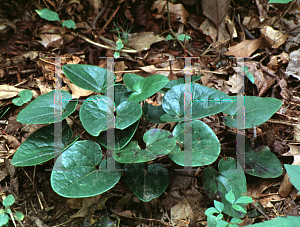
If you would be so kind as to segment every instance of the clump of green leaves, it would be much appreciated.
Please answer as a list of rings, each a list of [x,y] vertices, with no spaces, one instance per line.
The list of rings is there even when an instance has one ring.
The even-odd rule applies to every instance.
[[[118,50],[122,50],[124,46],[124,44],[127,44],[129,39],[129,34],[133,27],[128,28],[128,23],[125,31],[123,28],[126,23],[124,23],[124,25],[122,27],[117,24],[114,22],[113,22],[116,29],[112,30],[113,31],[117,31],[118,33],[118,39],[116,43],[116,49]],[[120,51],[119,53],[118,51],[114,53],[114,57],[117,58],[121,57],[120,56]]]
[[[20,97],[16,98],[12,100],[13,104],[17,106],[21,106],[26,103],[30,101],[32,99],[32,95],[33,95],[32,91],[28,90],[22,90],[19,94]]]
[[[177,36],[177,39],[183,42],[187,40],[191,39],[191,37],[185,34],[181,34]],[[165,41],[174,40],[176,39],[174,38],[169,34],[168,34],[165,40]]]
[[[3,201],[3,207],[4,205],[5,209],[0,209],[0,226],[8,226],[10,218],[14,223],[16,227],[15,220],[23,221],[22,220],[24,219],[24,215],[22,213],[18,212],[12,213],[14,212],[10,209],[10,205],[11,206],[15,203],[15,199],[13,195],[8,195]]]
[[[244,222],[238,217],[232,217],[230,220],[228,217],[228,220],[224,220],[224,217],[222,213],[224,209],[224,204],[215,200],[214,201],[214,207],[212,207],[208,208],[205,212],[205,214],[207,217],[208,226],[211,227],[238,227],[237,223],[238,224]],[[247,196],[243,196],[237,199],[236,199],[234,194],[231,189],[225,196],[226,200],[230,203],[233,209],[239,212],[241,212],[245,214],[247,213],[243,206],[239,205],[240,204],[245,204],[253,202],[252,198]],[[214,215],[217,214],[217,216]]]
[[[63,22],[60,20],[59,15],[55,12],[48,9],[42,9],[40,10],[36,10],[36,11],[39,15],[42,18],[49,21],[59,21],[62,25],[64,27],[76,29],[76,25],[74,21],[72,20],[67,20]]]

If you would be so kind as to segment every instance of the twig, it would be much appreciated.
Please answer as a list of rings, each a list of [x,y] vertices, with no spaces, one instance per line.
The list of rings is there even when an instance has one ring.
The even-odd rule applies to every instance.
[[[137,51],[139,50],[127,49],[118,50],[116,49],[99,43],[97,43],[82,35],[78,33],[72,32],[71,30],[71,33],[73,36],[77,36],[82,39],[91,44],[102,48],[111,50],[116,51],[127,53],[134,54],[141,52],[143,50]]]
[[[110,211],[116,215],[124,218],[133,219],[143,221],[149,222],[153,222],[161,224],[165,226],[171,226],[170,224],[161,220],[157,219],[150,218],[136,217],[132,217],[124,215],[122,215],[115,211],[114,209],[110,208]]]
[[[39,193],[36,188],[33,182],[25,170],[22,168],[22,170],[23,170],[25,174],[28,178],[32,184],[34,189],[35,189],[37,196],[39,202],[42,210],[44,209],[44,208],[41,201]]]
[[[92,29],[95,30],[96,24],[98,20],[103,14],[105,11],[107,7],[107,4],[108,0],[105,0],[103,7],[99,13],[97,15],[94,20],[92,25]]]
[[[10,212],[11,219],[15,227],[16,227],[16,224],[13,216],[13,212]]]
[[[172,34],[181,46],[185,52],[189,54],[191,56],[192,56],[194,55],[190,53],[184,46],[180,40],[179,40],[174,32],[171,27],[170,17],[169,8],[169,0],[167,0],[167,7],[168,23],[169,29]]]
[[[24,227],[24,226],[17,216],[12,212],[11,214],[13,214],[13,215],[22,227]]]
[[[270,218],[257,206],[252,202],[251,205],[258,211],[268,220],[270,220]]]
[[[116,10],[114,12],[110,18],[103,27],[98,34],[98,36],[102,35],[102,34],[106,28],[107,26],[111,21],[114,17],[115,15],[118,11],[120,7],[120,5],[118,5]]]

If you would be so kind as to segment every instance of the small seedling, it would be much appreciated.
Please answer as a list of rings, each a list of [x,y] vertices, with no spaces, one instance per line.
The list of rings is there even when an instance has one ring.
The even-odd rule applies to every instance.
[[[17,106],[21,106],[26,103],[30,101],[32,97],[33,94],[32,91],[28,90],[22,90],[19,94],[20,97],[16,98],[12,100],[13,104]]]
[[[214,201],[214,207],[209,208],[205,211],[205,215],[207,215],[208,226],[211,227],[238,227],[237,223],[238,224],[243,222],[240,218],[236,217],[232,217],[232,219],[226,221],[223,219],[224,217],[222,213],[224,209],[224,204],[215,200]],[[225,196],[226,200],[230,203],[233,209],[240,212],[247,213],[245,209],[240,205],[238,204],[244,204],[253,202],[252,198],[247,196],[243,196],[239,198],[236,201],[235,196],[231,189]],[[214,215],[217,214],[217,216]]]
[[[191,39],[191,37],[187,35],[183,34],[181,34],[177,36],[177,39],[183,42],[187,40]],[[169,34],[168,34],[165,40],[166,41],[171,40],[175,40],[175,38],[174,38]]]
[[[125,24],[124,22],[124,25],[122,27],[115,24],[115,22],[114,21],[114,26],[117,28],[111,31],[117,31],[118,33],[118,41],[116,43],[117,47],[115,48],[118,50],[122,50],[124,46],[124,44],[127,44],[129,39],[128,36],[129,36],[129,32],[131,31],[133,27],[128,28],[128,23],[125,32],[123,28]],[[121,57],[120,56],[120,51],[119,53],[118,51],[114,53],[114,57],[117,58]]]
[[[49,21],[59,21],[62,25],[64,27],[76,29],[76,25],[74,21],[72,20],[67,20],[63,22],[61,22],[61,21],[58,14],[55,12],[48,9],[44,9],[40,10],[36,10],[36,11],[39,15],[42,18]]]
[[[0,209],[0,226],[8,226],[8,225],[10,218],[13,222],[15,227],[16,225],[15,220],[17,220],[21,221],[24,219],[24,215],[22,213],[18,212],[12,213],[14,212],[10,209],[10,205],[11,206],[15,203],[15,199],[13,195],[9,195],[3,200],[3,204],[5,208],[6,209]]]

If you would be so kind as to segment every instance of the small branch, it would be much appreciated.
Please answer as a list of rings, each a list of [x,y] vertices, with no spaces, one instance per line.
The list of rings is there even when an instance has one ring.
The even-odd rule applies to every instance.
[[[116,10],[114,12],[110,18],[103,27],[98,34],[98,36],[102,35],[102,34],[107,26],[111,21],[114,17],[115,15],[118,11],[120,7],[120,5],[118,5]]]
[[[268,220],[270,220],[270,218],[257,206],[252,202],[251,205],[260,213]]]
[[[92,25],[92,29],[95,30],[96,24],[98,20],[103,14],[105,11],[107,7],[107,4],[108,0],[105,0],[103,7],[99,13],[97,15],[94,20]]]
[[[82,39],[91,44],[102,48],[111,50],[116,51],[132,54],[135,54],[140,52],[142,51],[139,51],[131,49],[126,49],[118,50],[114,48],[98,43],[97,43],[82,35],[78,33],[72,32],[71,30],[71,35],[76,36]]]

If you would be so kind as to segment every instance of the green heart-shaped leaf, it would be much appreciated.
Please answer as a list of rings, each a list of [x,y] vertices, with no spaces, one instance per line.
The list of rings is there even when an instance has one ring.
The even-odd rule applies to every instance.
[[[73,198],[91,197],[105,192],[113,187],[120,179],[122,173],[119,171],[108,171],[106,168],[106,159],[100,163],[102,158],[102,153],[100,145],[92,141],[87,140],[85,141],[78,141],[65,151],[58,157],[59,162],[55,162],[54,168],[51,175],[51,186],[56,193],[64,197]],[[100,162],[99,170],[96,167]],[[117,163],[116,168],[121,168]]]
[[[18,114],[17,121],[27,124],[41,124],[54,123],[56,118],[54,115],[55,106],[54,102],[55,90],[38,97],[34,100],[24,109]],[[71,101],[72,97],[69,93],[65,91],[61,91],[62,98],[62,102],[61,106],[62,112],[61,118],[58,120],[60,121],[66,118],[74,112],[76,108],[77,101]],[[55,110],[58,112],[60,109]]]
[[[223,92],[202,85],[196,84],[191,84],[192,96],[192,107],[191,107],[191,103],[187,103],[187,108],[193,108],[192,109],[192,118],[188,118],[184,116],[185,111],[184,111],[186,101],[184,97],[185,89],[185,84],[181,84],[173,87],[166,93],[162,101],[162,106],[166,114],[161,117],[161,120],[167,122],[177,122],[190,120],[194,120],[218,113],[228,108],[231,103],[230,97]]]
[[[217,137],[210,127],[201,121],[197,120],[192,121],[192,143],[190,147],[192,147],[192,151],[181,150],[178,145],[172,152],[168,154],[169,158],[177,164],[185,167],[185,157],[187,154],[187,152],[191,152],[192,158],[192,163],[188,163],[188,166],[194,167],[199,166],[208,165],[212,163],[217,159],[219,155],[221,150],[219,141]],[[184,144],[185,134],[184,135],[185,127],[185,123],[179,123],[174,129],[172,134],[176,139],[179,144],[183,145],[183,147],[187,147],[190,145]]]
[[[62,69],[65,74],[71,82],[75,84],[77,86],[84,89],[96,92],[103,93],[106,91],[107,85],[107,77],[109,76],[113,76],[113,73],[107,73],[107,69],[92,65],[67,64],[62,67]],[[109,77],[108,79],[114,79]]]
[[[167,77],[162,75],[153,75],[151,76],[146,78],[134,84],[133,88],[135,92],[136,93],[131,94],[128,100],[128,101],[139,102],[140,102],[148,98],[153,95],[166,85],[169,81]]]
[[[50,160],[61,153],[66,147],[70,142],[73,134],[71,129],[69,125],[64,121],[62,123],[62,136],[61,140],[62,144],[62,150],[54,151],[54,124],[48,125],[41,128],[37,130],[33,133],[23,142],[14,155],[12,160],[12,164],[16,166],[32,166],[40,164]]]
[[[234,108],[236,108],[235,114],[231,117],[228,116],[224,118],[224,121],[227,127],[236,127],[239,129],[245,129],[253,127],[261,124],[265,122],[272,117],[272,115],[278,111],[282,105],[281,100],[273,98],[268,97],[244,96],[244,105],[236,107],[236,102],[231,103],[230,111],[225,110],[225,113],[233,113]],[[239,112],[244,113],[245,110],[245,117],[243,113],[238,117],[236,113]]]
[[[123,130],[118,129],[114,129],[114,134],[115,135],[114,142],[114,147],[109,147],[109,149],[118,150],[119,150],[125,147],[129,142],[132,138],[135,133],[139,123],[139,121],[128,127]],[[98,137],[95,137],[96,141],[97,141],[103,146],[107,148],[108,147],[107,144],[111,144],[112,143],[112,139],[110,137],[107,142],[107,131],[102,131]],[[109,129],[109,130],[113,130],[113,129]]]
[[[125,75],[124,73],[123,79],[124,83],[131,91],[135,91],[133,87],[134,85],[135,84],[140,81],[144,79],[144,78],[135,74],[131,73],[126,73]]]
[[[19,94],[20,97],[18,98],[16,98],[12,100],[13,104],[17,106],[21,106],[26,103],[30,101],[32,97],[33,94],[32,91],[28,90],[22,90]]]
[[[176,144],[176,140],[175,139],[170,132],[160,129],[151,129],[144,134],[143,138],[146,144],[146,149],[141,149],[138,145],[136,141],[131,141],[126,147],[121,150],[115,151],[115,160],[121,163],[136,163],[145,162],[153,160],[158,157],[166,155],[173,150]]]
[[[137,121],[138,121],[142,114],[142,109],[140,105],[138,103],[134,102],[125,101],[118,106],[116,110],[117,114],[116,118],[115,119],[115,127],[122,130],[128,127]]]
[[[170,177],[167,169],[160,164],[156,163],[151,164],[145,169],[144,163],[138,163],[134,164],[126,164],[124,167],[124,174],[126,182],[133,192],[138,198],[144,202],[148,202],[155,198],[159,197],[165,190],[168,186]]]
[[[111,107],[113,108],[113,101],[108,97],[100,95],[95,95],[97,96],[92,96],[86,99],[84,103],[82,105],[79,112],[80,119],[82,124],[88,133],[94,136],[98,136],[100,132],[106,130],[107,126],[111,122],[107,122],[107,115],[114,115],[114,113],[113,109],[108,108]]]

